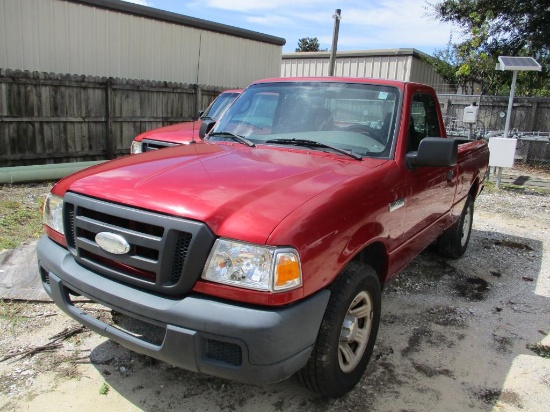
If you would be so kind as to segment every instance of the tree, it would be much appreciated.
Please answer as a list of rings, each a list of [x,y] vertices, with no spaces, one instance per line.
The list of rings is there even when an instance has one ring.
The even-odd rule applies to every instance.
[[[440,49],[435,51],[433,57],[428,58],[426,62],[434,67],[447,83],[455,85],[460,89],[462,93],[471,94],[479,93],[496,94],[501,82],[501,72],[495,71],[496,59],[486,50],[486,32],[482,26],[473,30],[468,39],[459,43],[453,43],[451,37],[445,49]],[[481,85],[481,89],[478,88],[477,85]]]
[[[545,2],[537,0],[444,0],[431,5],[436,19],[457,24],[464,30],[465,40],[457,44],[449,43],[447,50],[439,50],[433,55],[442,62],[432,64],[447,81],[451,79],[452,83],[459,84],[466,90],[475,82],[481,83],[483,92],[491,94],[508,94],[511,76],[511,72],[501,72],[494,69],[499,55],[533,56],[543,67],[543,72],[518,73],[518,94],[529,95],[550,95],[550,74],[548,70],[550,62],[550,32],[547,28],[550,17],[550,9]]]
[[[311,38],[309,37],[305,37],[307,38],[302,38],[298,40],[298,48],[295,49],[296,52],[314,52],[321,51],[320,49],[320,45],[319,40],[315,37]],[[326,51],[326,48],[325,50],[322,51]]]
[[[550,31],[548,27],[550,20],[550,8],[547,1],[533,0],[444,0],[432,4],[436,19],[457,24],[469,31],[476,26],[480,24],[486,25],[489,43],[516,53],[527,47],[532,50],[546,52],[550,51]]]

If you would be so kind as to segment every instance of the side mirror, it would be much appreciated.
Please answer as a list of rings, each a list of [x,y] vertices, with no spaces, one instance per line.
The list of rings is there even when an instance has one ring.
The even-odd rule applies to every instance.
[[[201,122],[201,125],[199,131],[199,137],[202,139],[207,135],[214,126],[216,122],[215,120],[210,119],[206,119]]]
[[[451,167],[457,165],[458,149],[458,142],[449,138],[428,137],[421,140],[418,151],[414,152],[410,152],[406,154],[406,163],[409,168],[422,167]]]

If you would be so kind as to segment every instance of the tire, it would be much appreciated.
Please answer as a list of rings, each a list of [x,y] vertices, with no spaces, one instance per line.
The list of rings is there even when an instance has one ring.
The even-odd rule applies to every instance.
[[[326,397],[340,397],[350,391],[361,379],[372,354],[379,326],[381,309],[381,293],[379,281],[375,272],[370,266],[357,262],[351,262],[333,284],[331,288],[331,296],[321,324],[318,336],[308,363],[298,373],[299,380],[308,388]]]
[[[465,252],[468,246],[471,235],[471,231],[472,227],[474,210],[474,201],[472,196],[468,195],[466,203],[458,221],[456,224],[450,227],[438,238],[437,243],[439,253],[446,257],[455,259],[461,257]]]

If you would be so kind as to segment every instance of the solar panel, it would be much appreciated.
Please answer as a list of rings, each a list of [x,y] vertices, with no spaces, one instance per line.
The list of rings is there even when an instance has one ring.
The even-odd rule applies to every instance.
[[[532,57],[526,57],[504,56],[499,56],[498,59],[500,64],[499,67],[500,70],[525,71],[541,71],[542,69],[541,65]]]

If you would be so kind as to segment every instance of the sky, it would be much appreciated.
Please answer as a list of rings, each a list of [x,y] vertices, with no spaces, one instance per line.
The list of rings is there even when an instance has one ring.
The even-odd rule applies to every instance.
[[[283,52],[295,52],[299,38],[318,37],[322,49],[331,49],[334,24],[333,16],[337,8],[341,9],[341,17],[337,51],[406,48],[414,48],[431,55],[436,50],[445,48],[452,33],[454,41],[459,37],[460,31],[457,27],[441,23],[430,17],[430,10],[427,0],[229,0],[124,0],[134,3],[189,16],[199,18],[271,35],[286,39],[286,44],[283,48]]]

